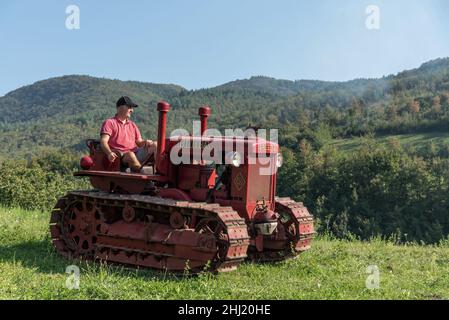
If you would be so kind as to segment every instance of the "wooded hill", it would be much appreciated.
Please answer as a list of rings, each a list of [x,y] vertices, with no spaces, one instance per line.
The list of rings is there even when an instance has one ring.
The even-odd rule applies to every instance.
[[[190,91],[176,85],[172,85],[113,80],[76,75],[66,76],[40,81],[13,91],[0,98],[0,155],[13,155],[21,157],[27,154],[38,154],[45,149],[62,148],[84,149],[83,140],[98,136],[99,127],[104,119],[115,114],[115,101],[122,95],[129,95],[142,107],[136,109],[134,119],[146,137],[156,137],[157,115],[155,107],[158,100],[164,99],[171,103],[172,111],[169,115],[169,129],[183,127],[191,130],[193,119],[197,119],[197,108],[205,103],[213,108],[213,115],[210,119],[210,126],[218,128],[245,128],[249,125],[256,125],[265,128],[280,128],[283,141],[293,148],[301,139],[322,128],[333,137],[345,137],[373,132],[384,133],[403,133],[407,132],[445,130],[449,120],[449,57],[428,62],[416,69],[378,79],[361,79],[345,82],[331,82],[302,80],[298,81],[280,80],[259,76],[244,80],[238,80],[213,88]]]

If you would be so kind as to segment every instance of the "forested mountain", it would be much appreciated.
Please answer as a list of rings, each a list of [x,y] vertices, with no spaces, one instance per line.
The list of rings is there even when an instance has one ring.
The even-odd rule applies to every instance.
[[[219,128],[245,128],[249,125],[257,125],[267,128],[281,128],[283,139],[288,139],[292,145],[319,129],[323,129],[333,137],[359,135],[371,132],[395,133],[434,130],[445,130],[449,120],[449,58],[429,62],[416,69],[378,79],[361,79],[345,82],[331,82],[304,80],[295,81],[281,80],[259,76],[244,80],[238,80],[213,88],[189,91],[180,86],[105,79],[73,75],[44,80],[11,92],[0,98],[0,154],[22,156],[28,153],[32,154],[46,149],[63,147],[80,148],[84,139],[98,136],[99,127],[104,119],[113,115],[117,98],[122,95],[130,95],[142,107],[136,109],[134,119],[147,137],[154,137],[156,133],[157,113],[155,109],[156,102],[161,99],[169,101],[173,107],[169,117],[169,130],[178,127],[192,128],[191,120],[197,118],[197,107],[208,103],[212,108],[211,126]]]

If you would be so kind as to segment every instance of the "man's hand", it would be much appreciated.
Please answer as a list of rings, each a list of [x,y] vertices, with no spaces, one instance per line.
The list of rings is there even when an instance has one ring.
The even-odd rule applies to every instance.
[[[114,162],[117,157],[118,157],[116,153],[112,152],[111,151],[108,155],[108,159],[111,163]]]
[[[146,147],[150,147],[154,145],[155,143],[155,142],[151,140],[147,140],[146,139],[145,144],[144,146]]]
[[[140,148],[153,148],[157,146],[157,142],[151,140],[147,140],[139,139],[141,140],[136,140],[136,145]]]

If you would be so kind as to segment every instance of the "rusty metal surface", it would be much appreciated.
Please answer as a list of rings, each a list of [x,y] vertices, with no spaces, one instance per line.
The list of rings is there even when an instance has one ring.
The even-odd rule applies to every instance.
[[[245,221],[230,207],[222,207],[217,204],[198,203],[138,195],[119,195],[96,191],[74,191],[58,201],[52,213],[50,227],[53,243],[58,252],[65,257],[89,259],[96,259],[138,267],[148,267],[178,272],[188,270],[193,273],[201,272],[207,266],[209,271],[229,271],[234,269],[247,257],[246,253],[249,245],[249,238]],[[179,213],[192,224],[185,229],[176,229],[170,226],[170,217],[175,212]],[[106,222],[104,212],[111,208],[117,208],[120,213],[119,220],[110,223]],[[134,219],[138,214],[152,217],[159,222],[154,222],[150,219],[138,221]],[[128,222],[122,218],[124,211]]]
[[[280,216],[278,220],[278,228],[274,235],[266,237],[258,235],[252,242],[248,255],[250,259],[256,262],[261,262],[278,261],[294,257],[300,253],[309,249],[315,233],[314,231],[313,218],[304,205],[289,198],[283,198],[275,197],[275,210]]]
[[[75,173],[74,172],[74,176],[86,176],[107,177],[119,179],[126,179],[131,181],[136,180],[146,180],[161,181],[163,182],[168,180],[165,176],[155,175],[146,175],[135,173],[116,172],[106,171],[83,170]]]

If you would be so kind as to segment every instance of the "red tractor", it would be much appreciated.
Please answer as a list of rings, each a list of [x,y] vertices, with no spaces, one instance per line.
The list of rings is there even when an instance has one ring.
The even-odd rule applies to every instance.
[[[50,228],[53,243],[57,251],[64,257],[97,260],[137,267],[145,267],[180,272],[187,270],[196,273],[206,270],[214,272],[234,270],[245,259],[256,261],[276,261],[292,257],[309,248],[314,234],[312,217],[303,205],[288,198],[275,197],[276,183],[276,169],[270,174],[260,174],[263,165],[256,159],[262,156],[270,160],[270,165],[280,166],[281,155],[279,145],[256,136],[228,137],[209,137],[203,134],[207,128],[207,119],[211,112],[209,107],[200,107],[199,112],[201,120],[201,136],[189,135],[166,137],[166,117],[170,107],[165,101],[157,104],[159,114],[157,151],[155,157],[148,159],[141,173],[128,173],[118,160],[111,164],[101,149],[98,140],[87,140],[90,155],[81,159],[81,170],[74,175],[89,177],[94,190],[71,192],[59,199],[51,215]],[[227,159],[224,164],[202,160],[194,160],[199,150],[204,151],[212,142],[221,147],[211,153]],[[174,149],[179,147],[181,141],[186,147],[181,152],[191,151],[189,163],[173,163],[170,157]],[[230,148],[235,151],[223,153]]]

